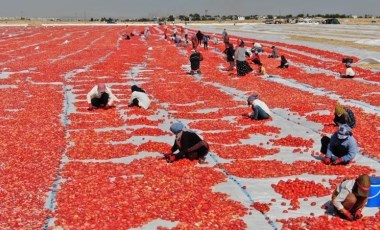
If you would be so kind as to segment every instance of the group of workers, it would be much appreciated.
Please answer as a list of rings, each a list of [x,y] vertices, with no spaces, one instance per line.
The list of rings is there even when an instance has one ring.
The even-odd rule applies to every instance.
[[[345,165],[351,163],[359,150],[356,140],[353,136],[352,128],[354,128],[356,124],[355,118],[353,112],[348,108],[339,104],[335,106],[333,123],[339,128],[330,138],[325,136],[321,139],[322,144],[321,151],[325,156],[322,161],[327,165]],[[370,177],[364,173],[354,180],[346,180],[341,183],[333,193],[331,202],[336,210],[339,216],[348,220],[354,220],[362,218],[362,210],[367,202],[370,185]],[[175,136],[174,144],[171,149],[170,153],[164,154],[165,160],[169,163],[185,158],[192,160],[198,160],[199,163],[204,163],[210,148],[207,142],[203,140],[193,131],[187,128],[180,122],[176,122],[170,126],[170,130]],[[109,88],[103,83],[99,83],[91,89],[87,96],[87,100],[89,104],[89,110],[100,108],[107,109],[113,106],[114,101],[119,101]],[[223,34],[226,47],[224,52],[227,56],[227,60],[230,64],[228,70],[232,70],[234,66],[234,57],[236,61],[238,75],[244,76],[248,72],[252,71],[246,60],[246,51],[243,40],[239,44],[239,46],[235,52],[232,44],[227,41],[227,33],[224,29]],[[247,102],[252,111],[251,114],[244,114],[245,117],[255,120],[269,119],[273,115],[265,102],[259,99],[258,93],[254,93],[248,97]],[[150,103],[150,99],[144,90],[136,85],[131,86],[132,95],[127,106],[137,106],[148,110]],[[190,57],[191,69],[191,74],[200,73],[200,63],[203,59],[203,55],[194,48]],[[262,45],[255,43],[253,53],[263,52]],[[281,56],[281,63],[280,68],[288,68],[288,64],[284,56]],[[272,54],[268,57],[273,58],[279,57],[276,47],[272,46]],[[350,62],[345,65],[351,67]]]

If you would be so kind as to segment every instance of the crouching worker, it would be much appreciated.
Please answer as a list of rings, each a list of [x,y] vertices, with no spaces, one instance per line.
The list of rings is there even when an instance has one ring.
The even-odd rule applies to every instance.
[[[103,83],[100,83],[93,87],[87,95],[87,101],[89,105],[88,110],[91,110],[99,108],[107,109],[113,106],[113,102],[118,100],[114,94],[113,96],[111,89],[108,87]]]
[[[334,118],[333,122],[338,126],[344,124],[348,124],[351,128],[355,127],[356,123],[356,120],[354,114],[351,109],[350,109],[339,104],[335,105]]]
[[[325,158],[323,160],[324,163],[328,165],[331,164],[335,165],[342,164],[347,164],[351,162],[354,158],[358,152],[358,148],[357,143],[352,133],[351,128],[346,124],[342,124],[344,125],[340,125],[338,131],[334,133],[331,137],[331,139],[327,137],[323,137],[321,141],[322,142],[321,153],[326,154]],[[335,160],[331,159],[334,155],[337,159]]]
[[[247,100],[248,106],[250,106],[251,107],[253,111],[251,115],[246,114],[243,116],[246,116],[252,119],[257,120],[267,119],[271,117],[272,114],[269,108],[266,104],[266,103],[258,99],[258,94],[254,94],[250,96],[249,96]]]
[[[189,59],[190,59],[191,69],[191,70],[190,74],[199,73],[199,74],[201,73],[200,68],[200,62],[203,61],[203,55],[199,52],[193,49]]]
[[[365,206],[367,202],[369,193],[370,185],[370,177],[365,174],[359,176],[356,180],[346,180],[341,183],[333,193],[331,202],[337,211],[339,216],[344,219],[351,220],[349,221],[360,219],[363,217],[362,210]]]
[[[148,96],[144,90],[136,85],[132,85],[131,88],[132,94],[128,104],[128,107],[136,106],[141,107],[145,109],[148,109],[150,105],[151,102]]]
[[[190,160],[198,160],[201,164],[205,162],[205,158],[209,151],[209,146],[207,142],[203,140],[194,132],[192,130],[186,129],[182,123],[177,122],[171,125],[170,130],[172,132],[176,135],[175,139],[174,144],[171,149],[171,153],[165,155],[166,160],[170,163],[174,161],[179,160],[183,158],[186,158]],[[178,153],[174,154],[175,153],[178,149]]]

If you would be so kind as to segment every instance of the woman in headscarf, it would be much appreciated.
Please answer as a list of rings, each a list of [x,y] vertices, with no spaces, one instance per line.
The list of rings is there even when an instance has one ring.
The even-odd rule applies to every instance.
[[[338,103],[335,107],[334,118],[334,124],[338,126],[342,124],[348,124],[351,128],[355,127],[356,123],[355,117],[353,113],[350,109],[343,106],[339,104]]]
[[[144,90],[136,85],[133,85],[131,88],[132,94],[128,104],[129,107],[134,106],[143,107],[141,108],[148,109],[149,107],[151,102],[148,96]]]
[[[281,55],[281,59],[280,66],[277,67],[279,68],[288,68],[289,66],[289,64],[284,55]]]
[[[246,60],[246,50],[244,46],[244,42],[242,40],[239,44],[239,46],[236,50],[234,55],[236,60],[237,74],[239,76],[244,76],[248,73],[252,72],[253,70],[250,66]]]
[[[170,163],[174,161],[179,160],[183,158],[186,158],[190,160],[198,160],[200,164],[204,162],[209,150],[209,146],[207,142],[201,139],[196,133],[191,130],[187,129],[182,123],[178,122],[171,125],[170,130],[172,132],[176,135],[174,143],[171,149],[171,153],[165,155],[166,160]],[[178,150],[178,153],[174,153]]]
[[[344,180],[336,189],[333,193],[331,202],[341,218],[346,219],[351,221],[363,218],[362,210],[365,206],[368,200],[369,191],[371,183],[370,178],[367,174],[363,174],[354,180]]]
[[[255,120],[259,120],[266,119],[270,118],[272,114],[269,108],[266,104],[266,103],[258,99],[258,97],[259,97],[257,93],[252,94],[254,95],[249,96],[247,100],[248,106],[250,106],[251,107],[253,111],[251,115],[245,115],[248,117]]]
[[[87,110],[91,110],[99,108],[107,109],[114,105],[114,101],[119,101],[117,97],[113,94],[110,88],[108,87],[103,83],[99,83],[93,87],[87,95],[87,101],[89,106]]]

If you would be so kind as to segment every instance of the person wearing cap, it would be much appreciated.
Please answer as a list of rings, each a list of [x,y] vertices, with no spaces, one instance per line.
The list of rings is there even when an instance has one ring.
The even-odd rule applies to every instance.
[[[335,107],[334,116],[334,121],[333,119],[334,124],[338,126],[342,124],[348,124],[351,128],[355,127],[356,123],[354,114],[353,113],[350,109],[339,104],[338,103]]]
[[[355,73],[351,66],[353,64],[349,63],[347,63],[345,64],[346,68],[346,72],[345,74],[341,74],[340,72],[340,77],[343,78],[354,78],[355,74]]]
[[[332,164],[334,165],[343,164],[347,164],[352,161],[358,152],[358,147],[356,139],[353,136],[351,129],[347,124],[342,124],[344,125],[340,125],[338,131],[334,133],[331,137],[331,139],[327,137],[322,137],[322,142],[321,153],[326,154],[323,162],[328,165]],[[333,161],[333,155],[335,159]]]
[[[250,106],[252,109],[253,111],[250,116],[246,114],[244,115],[252,119],[257,120],[267,119],[271,117],[272,115],[272,114],[267,104],[259,99],[257,98],[259,97],[257,93],[252,94],[254,95],[249,96],[247,100],[248,106]]]
[[[190,60],[190,64],[191,68],[190,74],[199,73],[201,73],[200,68],[200,62],[203,61],[203,55],[199,52],[193,49],[189,59]]]
[[[193,131],[188,129],[180,122],[177,122],[171,125],[170,130],[176,137],[173,145],[171,149],[171,153],[165,155],[166,160],[170,163],[174,161],[186,158],[190,160],[197,160],[201,163],[204,163],[206,156],[209,151],[209,146],[207,142],[203,140]],[[175,152],[178,150],[177,154]]]
[[[253,71],[253,70],[250,66],[246,60],[246,52],[247,52],[244,46],[244,41],[241,40],[239,44],[239,46],[235,51],[235,52],[234,56],[236,60],[237,74],[239,76],[244,76],[249,73]]]
[[[368,200],[369,190],[371,185],[369,175],[364,174],[353,180],[344,180],[336,189],[333,193],[331,202],[336,210],[338,211],[338,215],[342,218],[352,221],[353,220],[361,219],[363,216],[362,211],[366,204]]]
[[[131,88],[132,93],[128,105],[129,107],[136,106],[141,107],[145,109],[148,109],[150,105],[151,102],[148,96],[144,90],[136,85],[131,86]]]
[[[89,106],[88,109],[89,110],[100,108],[108,109],[109,108],[113,105],[114,101],[119,101],[116,96],[112,93],[111,89],[108,87],[103,83],[99,83],[92,88],[87,95],[87,101]]]
[[[272,54],[267,57],[269,58],[278,58],[279,57],[278,54],[277,48],[274,46],[270,47],[272,48]]]

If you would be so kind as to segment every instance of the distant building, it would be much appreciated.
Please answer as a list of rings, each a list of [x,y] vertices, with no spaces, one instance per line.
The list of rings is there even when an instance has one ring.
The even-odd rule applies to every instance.
[[[245,19],[245,17],[241,16],[239,16],[238,19],[238,21],[244,21]]]

